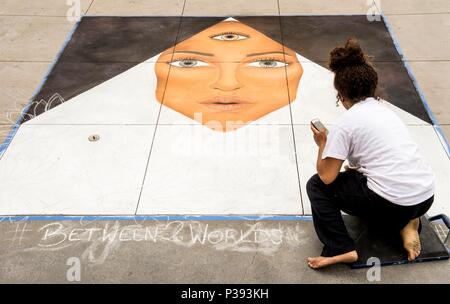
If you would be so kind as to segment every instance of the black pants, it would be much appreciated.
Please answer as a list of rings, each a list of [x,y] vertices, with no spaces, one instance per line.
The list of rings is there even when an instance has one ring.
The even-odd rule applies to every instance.
[[[349,236],[341,215],[341,211],[368,220],[370,224],[376,225],[378,229],[392,233],[398,233],[412,219],[417,218],[425,214],[431,206],[434,200],[434,196],[419,204],[412,206],[402,206],[392,203],[376,194],[367,187],[367,178],[360,173],[354,170],[350,170],[345,172],[341,172],[333,183],[325,185],[317,174],[311,177],[307,184],[307,192],[311,203],[314,226],[317,234],[324,247],[321,255],[329,257],[355,250],[354,242]]]

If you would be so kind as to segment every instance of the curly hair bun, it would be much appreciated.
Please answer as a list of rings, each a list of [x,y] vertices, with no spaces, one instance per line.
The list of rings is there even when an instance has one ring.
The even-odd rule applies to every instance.
[[[368,59],[363,52],[356,38],[349,38],[345,46],[343,47],[337,47],[332,50],[330,54],[330,60],[329,65],[330,69],[334,72],[347,67],[354,66],[363,65],[368,63]]]

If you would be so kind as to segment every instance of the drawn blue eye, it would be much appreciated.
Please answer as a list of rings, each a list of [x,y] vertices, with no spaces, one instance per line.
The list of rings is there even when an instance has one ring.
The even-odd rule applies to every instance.
[[[237,33],[234,33],[231,32],[227,33],[223,33],[209,37],[216,40],[227,41],[234,41],[248,39],[249,37],[249,36]]]
[[[189,68],[203,66],[208,66],[208,64],[207,63],[200,60],[194,59],[181,59],[169,63],[172,65],[178,67],[185,68]]]
[[[263,68],[275,68],[287,66],[287,63],[275,60],[258,60],[248,64],[248,66]]]

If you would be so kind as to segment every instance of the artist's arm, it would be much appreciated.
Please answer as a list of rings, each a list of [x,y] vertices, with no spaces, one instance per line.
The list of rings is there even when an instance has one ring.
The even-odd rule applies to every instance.
[[[325,159],[322,159],[322,155],[325,148],[326,143],[327,139],[327,135],[326,130],[319,131],[311,124],[311,129],[313,133],[315,141],[319,148],[317,159],[317,163],[316,166],[318,174],[321,180],[327,185],[332,183],[337,177],[344,161],[342,160],[330,157],[326,157]]]

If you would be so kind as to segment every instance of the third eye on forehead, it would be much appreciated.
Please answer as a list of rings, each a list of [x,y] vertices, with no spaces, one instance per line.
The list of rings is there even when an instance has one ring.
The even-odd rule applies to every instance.
[[[220,33],[217,33],[209,36],[210,40],[211,39],[222,41],[226,41],[230,42],[235,41],[245,40],[250,38],[251,37],[247,34],[235,32],[224,32]]]

